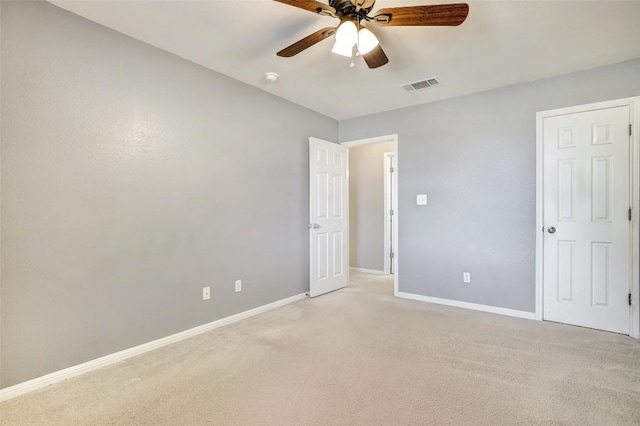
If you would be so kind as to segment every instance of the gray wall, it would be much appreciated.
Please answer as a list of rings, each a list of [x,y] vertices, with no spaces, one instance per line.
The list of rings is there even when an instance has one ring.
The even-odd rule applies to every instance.
[[[403,292],[534,312],[535,218],[535,112],[544,110],[640,95],[640,59],[614,65],[409,108],[347,120],[340,122],[340,140],[345,141],[394,133],[398,133],[399,221],[399,290]],[[415,195],[426,192],[430,198],[428,206],[415,206]],[[463,271],[471,272],[472,284],[462,284]]]
[[[45,3],[1,2],[1,198],[1,386],[4,387],[167,335],[307,290],[308,135],[335,141],[339,133],[335,121],[131,39]],[[400,291],[530,311],[534,308],[535,111],[640,95],[640,60],[444,101],[340,122],[340,137],[342,141],[399,133]],[[414,194],[429,193],[429,206],[416,207]],[[201,302],[201,288],[212,286],[212,301]],[[234,279],[243,279],[243,293],[233,293]],[[472,284],[462,285],[461,272],[472,272]]]
[[[383,167],[384,153],[393,151],[393,142],[384,142],[353,147],[349,151],[349,175],[350,241],[350,266],[355,267],[383,271],[384,267],[384,175]]]
[[[46,3],[2,2],[2,151],[1,162],[2,196],[1,387],[7,386],[124,349],[308,290],[308,136],[337,140],[338,122],[129,38]],[[211,286],[212,301],[201,301],[202,286]],[[243,292],[234,294],[234,279],[243,279]]]

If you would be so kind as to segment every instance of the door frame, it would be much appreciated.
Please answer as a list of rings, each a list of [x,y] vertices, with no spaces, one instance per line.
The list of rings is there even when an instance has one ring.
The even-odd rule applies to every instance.
[[[387,276],[391,274],[391,260],[390,253],[395,246],[392,242],[390,237],[393,233],[389,223],[394,221],[395,218],[392,217],[391,210],[393,210],[393,199],[398,195],[393,192],[392,180],[393,173],[391,173],[391,178],[390,180],[389,164],[393,168],[395,156],[393,152],[385,152],[383,156],[384,195],[384,241],[383,248],[384,272]],[[392,202],[388,203],[391,197]],[[395,209],[393,215],[395,217]]]
[[[398,280],[399,274],[398,261],[399,257],[398,242],[399,215],[398,212],[398,175],[399,171],[398,150],[398,134],[390,134],[392,135],[387,135],[362,139],[343,142],[340,144],[349,148],[362,145],[386,142],[393,142],[393,162],[394,172],[392,178],[392,190],[395,195],[392,205],[394,212],[395,219],[393,223],[393,237],[394,257],[393,261],[394,279],[394,296],[398,297]]]
[[[640,96],[556,109],[536,113],[536,253],[535,276],[535,319],[543,321],[543,253],[544,183],[543,179],[544,163],[543,134],[545,118],[562,115],[623,106],[628,106],[630,111],[632,128],[630,155],[631,180],[630,184],[632,216],[631,227],[631,245],[630,249],[631,261],[631,281],[629,290],[632,296],[632,302],[630,308],[630,337],[640,338],[640,226],[640,104]]]

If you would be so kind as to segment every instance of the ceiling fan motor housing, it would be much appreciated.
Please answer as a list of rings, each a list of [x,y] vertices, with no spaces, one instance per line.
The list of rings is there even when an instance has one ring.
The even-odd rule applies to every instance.
[[[355,17],[359,15],[364,18],[370,12],[373,7],[373,1],[370,6],[366,8],[362,8],[358,11],[354,3],[350,0],[329,0],[329,5],[337,11],[339,16],[346,16]],[[363,2],[357,2],[360,4]]]
[[[355,7],[351,1],[352,0],[329,0],[329,5],[333,7],[336,11],[343,12],[343,13],[348,11],[348,9],[352,9],[351,12],[355,13]]]

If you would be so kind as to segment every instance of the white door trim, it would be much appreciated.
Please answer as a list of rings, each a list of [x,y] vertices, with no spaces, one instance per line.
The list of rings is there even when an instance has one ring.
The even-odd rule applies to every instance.
[[[389,202],[390,194],[392,198],[398,195],[393,192],[392,182],[389,176],[389,162],[391,159],[391,167],[393,167],[394,153],[392,152],[386,152],[383,156],[384,195],[384,241],[383,248],[384,270],[385,274],[389,275],[391,272],[391,260],[390,255],[393,245],[391,241],[392,230],[389,224],[394,218],[391,217],[391,213],[392,207]]]
[[[640,338],[640,253],[639,249],[640,239],[640,194],[640,97],[627,98],[538,112],[536,116],[536,252],[535,287],[535,320],[543,320],[543,235],[542,231],[544,214],[543,207],[543,165],[544,161],[543,142],[543,122],[545,118],[561,115],[622,106],[629,106],[631,113],[632,133],[630,154],[631,178],[631,206],[633,214],[631,226],[631,263],[632,267],[631,276],[631,284],[632,304],[630,308],[630,337]]]
[[[394,167],[394,171],[392,179],[392,190],[396,195],[393,200],[393,205],[392,207],[394,211],[393,234],[394,258],[393,262],[394,278],[394,296],[398,297],[399,291],[398,286],[399,274],[398,261],[399,257],[398,240],[399,217],[398,204],[398,175],[399,171],[398,150],[398,134],[391,134],[393,135],[388,135],[362,139],[345,142],[342,142],[341,145],[351,148],[356,146],[384,142],[393,142]]]

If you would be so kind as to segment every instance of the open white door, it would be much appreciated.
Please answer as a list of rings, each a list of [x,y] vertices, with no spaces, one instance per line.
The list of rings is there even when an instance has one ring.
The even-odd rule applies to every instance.
[[[310,275],[310,288],[309,295],[313,297],[345,287],[348,282],[348,222],[349,218],[348,209],[348,148],[337,144],[314,138],[310,138],[309,150],[310,166]]]

